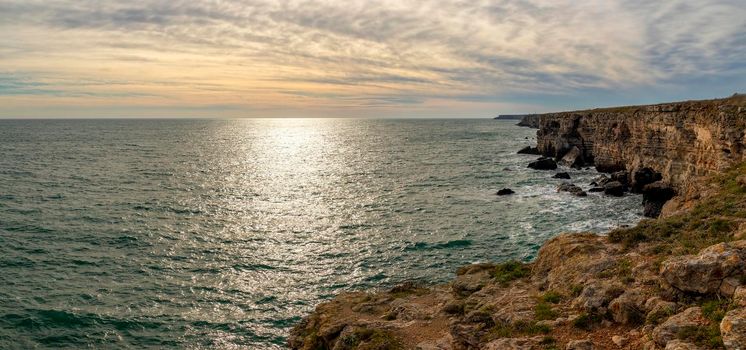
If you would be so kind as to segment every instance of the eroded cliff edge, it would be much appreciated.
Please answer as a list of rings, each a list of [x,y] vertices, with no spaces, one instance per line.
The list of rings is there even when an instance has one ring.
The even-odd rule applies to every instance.
[[[737,96],[736,101],[721,100],[659,105],[692,105],[692,113],[714,113],[711,121],[705,122],[707,116],[676,116],[655,111],[653,106],[542,115],[540,144],[548,155],[564,157],[562,150],[582,146],[583,155],[598,161],[598,156],[620,154],[621,161],[613,162],[633,174],[637,166],[656,167],[664,181],[668,181],[679,190],[700,193],[687,209],[660,219],[643,221],[637,227],[614,230],[606,236],[590,234],[564,234],[550,240],[540,249],[537,260],[531,263],[510,262],[464,266],[452,283],[433,287],[408,283],[389,290],[346,293],[320,306],[291,331],[289,346],[294,349],[716,349],[746,349],[746,165],[743,161],[743,111]],[[600,116],[629,112],[645,121],[660,120],[666,125],[648,126],[627,120],[618,130],[629,130],[629,140],[650,140],[647,145],[628,145],[643,154],[635,155],[617,147],[622,140],[601,140],[587,133],[591,124],[598,131],[602,126]],[[722,150],[727,143],[731,156],[719,155],[715,160],[707,158]],[[671,149],[674,153],[655,160],[652,154]],[[683,135],[680,146],[663,138]],[[690,131],[710,132],[710,138],[690,135]],[[687,118],[701,118],[703,125],[690,124]],[[690,175],[680,176],[678,170],[683,168]],[[612,125],[620,116],[607,119]]]
[[[631,106],[545,114],[539,115],[539,129],[537,133],[537,148],[541,154],[561,159],[573,151],[580,158],[576,160],[578,165],[593,165],[602,172],[626,171],[634,189],[635,173],[646,167],[660,174],[663,182],[672,187],[680,196],[679,200],[672,201],[664,211],[670,214],[677,210],[679,206],[696,198],[701,190],[701,180],[711,175],[720,173],[737,163],[746,160],[746,95],[736,95],[729,98],[699,101],[690,101],[641,106]]]

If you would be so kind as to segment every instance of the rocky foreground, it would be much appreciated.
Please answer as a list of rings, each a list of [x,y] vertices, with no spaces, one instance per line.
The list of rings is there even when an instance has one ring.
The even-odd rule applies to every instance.
[[[533,263],[510,262],[472,265],[461,268],[451,283],[434,287],[408,283],[383,291],[347,293],[321,305],[292,330],[288,343],[292,349],[680,349],[746,349],[746,163],[742,163],[744,130],[736,137],[732,128],[743,124],[741,107],[734,107],[731,99],[686,104],[697,111],[696,119],[707,110],[720,121],[701,126],[664,115],[657,106],[650,115],[645,108],[633,110],[644,118],[660,118],[662,124],[651,126],[664,132],[685,133],[691,128],[699,133],[685,145],[670,144],[669,140],[647,141],[650,149],[676,149],[686,160],[669,155],[668,162],[648,161],[649,153],[630,155],[630,160],[615,161],[613,171],[620,171],[620,166],[632,177],[647,165],[660,168],[662,182],[678,193],[675,210],[665,213],[664,218],[643,221],[636,227],[619,229],[602,236],[587,233],[560,235],[545,243]],[[577,113],[559,115],[560,120],[570,120],[563,127],[542,116],[541,124],[559,131],[550,134],[548,128],[538,130],[553,136],[540,139],[540,153],[557,152],[561,144],[565,153],[551,155],[559,160],[576,147],[585,164],[607,151],[607,146],[595,146],[581,137],[579,143],[566,142],[561,137],[578,137],[577,126],[583,124]],[[689,165],[702,161],[702,171]],[[664,110],[681,111],[681,107],[665,107]],[[713,129],[721,128],[725,134],[713,134]],[[729,144],[728,153],[718,147],[724,144]],[[678,169],[687,172],[688,176],[679,176]],[[630,139],[644,140],[635,133]],[[711,156],[702,160],[692,155]]]

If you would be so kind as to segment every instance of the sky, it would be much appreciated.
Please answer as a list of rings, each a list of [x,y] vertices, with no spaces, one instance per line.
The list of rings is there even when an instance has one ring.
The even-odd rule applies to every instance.
[[[587,0],[324,0],[313,1],[249,0],[0,0],[0,118],[218,117],[492,117],[498,114],[532,113],[609,106],[723,97],[746,91],[746,6],[742,0]]]

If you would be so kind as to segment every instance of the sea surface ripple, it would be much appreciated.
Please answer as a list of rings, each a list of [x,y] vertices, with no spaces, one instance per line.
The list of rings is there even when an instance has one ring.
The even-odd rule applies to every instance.
[[[258,119],[254,120],[0,120],[0,348],[170,348],[283,349],[289,328],[319,303],[344,290],[379,288],[414,279],[433,284],[449,280],[458,266],[474,262],[513,259],[531,260],[543,242],[563,231],[602,231],[640,220],[641,197],[608,198],[594,193],[582,199],[554,191],[560,180],[551,179],[552,172],[532,171],[525,165],[536,156],[516,155],[516,150],[534,142],[534,129],[515,127],[511,121],[467,120]],[[576,183],[586,188],[596,173],[591,170],[568,170]],[[497,197],[493,193],[504,186],[516,190],[515,196]]]

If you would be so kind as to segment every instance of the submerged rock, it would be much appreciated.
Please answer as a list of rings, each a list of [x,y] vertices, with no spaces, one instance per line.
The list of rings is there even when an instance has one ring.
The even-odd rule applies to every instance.
[[[542,157],[530,163],[529,163],[528,167],[533,169],[540,170],[554,170],[557,168],[557,164],[553,159],[545,157]]]
[[[568,192],[576,196],[583,197],[587,196],[587,193],[584,191],[579,187],[573,184],[565,182],[565,183],[560,184],[557,189],[557,192]]]
[[[558,172],[560,173],[556,173],[552,178],[561,179],[569,179],[571,178],[569,174],[566,172]]]
[[[517,152],[517,154],[521,154],[538,155],[540,154],[539,149],[535,147],[527,146]]]
[[[621,183],[617,181],[610,181],[604,185],[604,192],[606,195],[617,196],[623,196],[625,191],[626,191],[626,187]]]
[[[598,187],[602,187],[611,180],[607,176],[602,174],[594,179],[590,184],[592,186]]]
[[[619,171],[611,174],[611,180],[613,181],[617,181],[621,183],[625,186],[629,186],[629,182],[628,173],[625,171]]]
[[[498,191],[497,191],[496,195],[501,196],[514,194],[515,193],[512,189],[506,188],[504,188]]]

